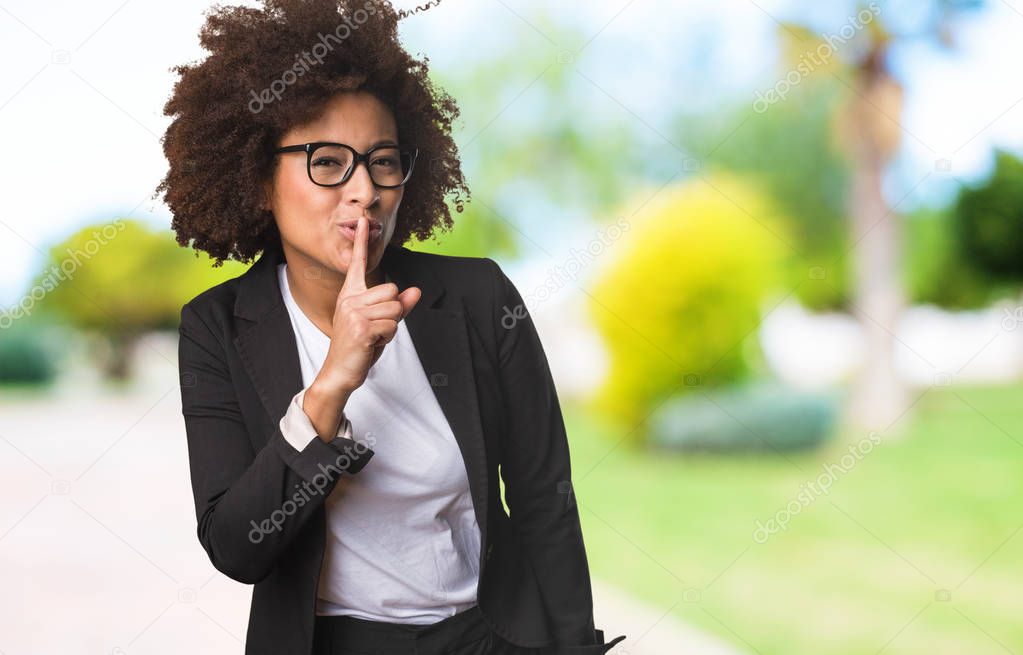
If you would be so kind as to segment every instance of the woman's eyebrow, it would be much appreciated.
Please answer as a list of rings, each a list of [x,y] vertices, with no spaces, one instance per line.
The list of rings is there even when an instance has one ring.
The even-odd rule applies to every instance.
[[[384,145],[392,145],[397,146],[399,145],[397,141],[389,138],[380,139],[370,145],[369,148],[373,148]],[[344,143],[344,141],[339,141],[328,138],[326,139],[320,139],[321,142],[338,143]]]

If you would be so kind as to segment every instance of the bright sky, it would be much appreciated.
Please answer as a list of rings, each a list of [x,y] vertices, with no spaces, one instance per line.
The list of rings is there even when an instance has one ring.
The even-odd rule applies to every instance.
[[[0,71],[0,174],[3,204],[0,213],[0,304],[17,303],[47,246],[81,225],[127,215],[169,226],[168,208],[150,198],[166,166],[158,140],[167,123],[161,111],[175,79],[169,67],[202,57],[196,36],[209,2],[187,0],[171,3],[140,0],[53,1],[42,3],[20,0],[0,6],[0,50],[6,63]],[[721,98],[753,93],[771,84],[778,20],[803,18],[794,8],[814,7],[817,32],[839,30],[850,14],[837,3],[700,0],[682,3],[650,0],[581,1],[549,3],[584,34],[597,34],[577,66],[651,126],[661,125],[671,107],[712,110]],[[928,45],[906,50],[895,63],[907,89],[905,152],[892,176],[890,195],[896,199],[926,177],[909,202],[945,198],[955,184],[948,173],[927,175],[937,158],[951,159],[952,174],[965,181],[985,173],[994,144],[1023,150],[1023,81],[1017,69],[1023,58],[1023,0],[998,0],[961,24],[961,44],[954,55],[943,54]],[[534,21],[541,3],[506,0],[447,0],[439,7],[405,22],[402,33],[411,52],[428,54],[432,67],[440,71],[462,65],[468,52],[479,58],[509,44],[510,27]],[[538,32],[529,47],[554,47]],[[604,111],[622,111],[610,98]]]

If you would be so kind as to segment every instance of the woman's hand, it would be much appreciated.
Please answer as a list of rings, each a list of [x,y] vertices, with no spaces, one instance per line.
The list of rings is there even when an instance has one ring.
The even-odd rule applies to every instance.
[[[367,261],[368,221],[364,216],[358,219],[352,256],[343,286],[338,296],[332,321],[331,344],[321,370],[305,392],[303,408],[321,439],[327,442],[333,440],[343,417],[343,410],[352,392],[364,383],[369,369],[379,358],[384,348],[396,334],[398,322],[408,314],[422,296],[419,287],[410,287],[399,295],[397,285],[391,283],[381,284],[367,290],[365,279]]]
[[[331,345],[318,378],[323,378],[324,386],[339,392],[349,394],[364,383],[370,367],[378,360],[384,348],[395,336],[399,322],[413,309],[421,296],[419,287],[410,287],[399,294],[397,285],[393,283],[379,284],[367,290],[366,275],[369,225],[367,217],[359,216],[352,253],[344,284],[339,292],[332,321]]]

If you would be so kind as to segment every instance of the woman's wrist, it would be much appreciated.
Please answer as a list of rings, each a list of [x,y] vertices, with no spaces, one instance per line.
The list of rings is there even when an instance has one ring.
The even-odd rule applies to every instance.
[[[335,397],[343,397],[347,399],[356,387],[352,385],[331,378],[320,373],[313,381],[309,388],[316,387],[321,395]]]
[[[333,440],[342,424],[344,409],[352,391],[346,387],[318,377],[306,389],[303,399],[303,408],[313,425],[318,436],[327,443]]]

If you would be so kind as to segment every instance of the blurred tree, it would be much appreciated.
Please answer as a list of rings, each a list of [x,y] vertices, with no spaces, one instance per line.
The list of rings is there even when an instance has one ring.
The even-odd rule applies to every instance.
[[[908,389],[895,373],[895,324],[907,301],[901,275],[901,242],[899,218],[887,204],[883,192],[884,171],[901,145],[903,88],[891,70],[891,50],[903,43],[922,38],[949,48],[953,43],[952,25],[960,10],[980,5],[980,1],[928,0],[914,12],[900,11],[895,2],[858,2],[855,16],[838,32],[844,47],[835,50],[847,66],[847,82],[842,73],[830,72],[848,88],[847,100],[836,115],[837,137],[850,158],[853,176],[847,198],[853,248],[853,309],[865,333],[864,363],[855,386],[851,410],[853,422],[869,429],[883,430],[904,413],[908,405]],[[844,33],[846,26],[853,28],[848,38]]]
[[[459,256],[484,256],[514,253],[517,249],[517,238],[511,225],[503,221],[476,198],[467,203],[461,213],[451,212],[454,225],[450,232],[436,232],[430,240],[420,241],[413,237],[404,245],[414,250]]]
[[[118,218],[110,222],[87,226],[51,248],[46,265],[33,282],[33,287],[46,290],[39,310],[59,318],[76,328],[97,333],[108,346],[101,365],[107,377],[121,381],[129,378],[131,355],[138,338],[147,331],[159,329],[171,330],[177,328],[182,305],[200,292],[246,271],[249,266],[231,261],[213,269],[210,257],[179,247],[170,230],[152,230],[137,220]]]
[[[453,215],[455,226],[451,231],[414,245],[416,249],[447,254],[473,256],[516,256],[529,234],[552,235],[551,225],[579,216],[602,223],[608,219],[607,208],[619,205],[633,186],[642,179],[637,162],[649,154],[633,146],[636,131],[647,129],[638,121],[584,110],[585,99],[596,97],[616,110],[618,106],[576,69],[581,53],[577,52],[591,36],[551,16],[551,10],[540,3],[527,22],[512,19],[513,35],[488,50],[488,56],[468,58],[457,69],[435,74],[437,83],[459,100],[465,126],[457,137],[473,198],[463,214]]]
[[[908,391],[894,371],[894,326],[905,304],[905,294],[899,272],[900,237],[898,219],[888,207],[883,194],[883,173],[900,145],[900,123],[903,99],[902,88],[890,71],[887,58],[889,45],[895,37],[876,16],[860,29],[864,46],[851,62],[848,100],[838,116],[838,133],[851,158],[853,173],[848,201],[853,247],[854,295],[853,308],[864,332],[866,343],[863,364],[853,399],[852,416],[854,421],[870,429],[883,430],[907,409]]]
[[[847,306],[848,286],[845,260],[841,255],[848,246],[846,194],[851,174],[845,156],[833,143],[832,117],[838,104],[843,100],[844,87],[825,75],[811,77],[791,89],[784,101],[769,105],[747,104],[709,116],[679,116],[675,121],[682,140],[707,166],[718,166],[758,180],[780,206],[791,223],[792,244],[799,256],[792,260],[789,285],[805,307],[820,310],[836,309]],[[809,274],[814,267],[823,272],[825,277]],[[789,31],[782,31],[783,39],[794,41]],[[805,29],[792,27],[799,34],[807,33]]]
[[[756,339],[748,339],[760,321],[766,296],[780,286],[787,249],[784,245],[786,222],[768,196],[753,184],[728,175],[713,173],[706,178],[663,189],[631,219],[632,225],[616,244],[613,258],[594,281],[588,307],[593,323],[605,342],[611,366],[603,386],[592,401],[590,409],[634,426],[666,398],[677,393],[739,381],[746,378],[758,356]]]
[[[959,11],[983,4],[976,0],[924,0],[911,12],[893,2],[843,3],[839,6],[855,9],[844,25],[818,37],[808,26],[780,23],[782,76],[769,91],[760,93],[750,109],[731,114],[729,123],[713,132],[695,128],[689,133],[708,135],[694,141],[706,160],[751,173],[764,180],[795,221],[804,268],[824,260],[822,284],[800,285],[799,296],[808,306],[821,308],[844,303],[860,318],[867,340],[865,364],[854,395],[852,417],[858,423],[883,430],[906,409],[907,391],[894,373],[894,324],[906,301],[901,278],[901,243],[898,217],[887,205],[882,192],[882,175],[901,144],[902,86],[891,71],[890,50],[919,37],[946,47],[953,45],[951,26]],[[844,251],[852,243],[852,276],[846,275]],[[840,220],[845,214],[849,218],[844,237],[839,234]]]
[[[916,303],[929,303],[951,309],[973,309],[988,305],[993,298],[992,293],[997,284],[965,260],[960,242],[955,232],[955,216],[951,210],[922,207],[904,216],[905,244],[904,276],[910,298]]]
[[[963,310],[983,308],[1003,299],[1018,299],[1021,288],[1019,277],[993,272],[968,254],[964,246],[969,237],[962,236],[963,224],[962,209],[956,207],[939,209],[923,207],[904,216],[905,237],[905,274],[910,296],[914,302],[934,304],[948,309]],[[988,215],[987,220],[1001,220]],[[1010,193],[1018,193],[1018,189],[1010,189]]]
[[[965,259],[977,269],[997,278],[1015,282],[1023,281],[1023,161],[1009,152],[1000,150],[995,153],[995,167],[989,179],[975,188],[965,187],[960,190],[955,207],[956,232]]]

